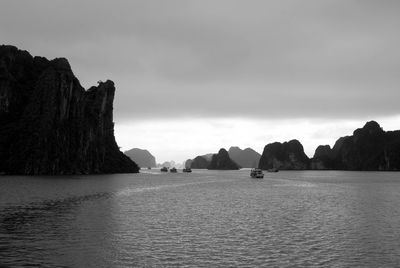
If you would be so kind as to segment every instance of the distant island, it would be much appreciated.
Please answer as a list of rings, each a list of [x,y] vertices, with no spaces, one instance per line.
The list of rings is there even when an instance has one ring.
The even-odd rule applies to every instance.
[[[218,153],[213,155],[211,159],[211,161],[207,168],[211,170],[236,170],[240,169],[240,166],[231,159],[227,151],[223,148],[221,148]]]
[[[144,168],[151,167],[155,167],[157,166],[155,157],[147,150],[143,149],[135,148],[133,148],[123,153],[126,155],[133,161],[139,165],[139,167]]]
[[[207,169],[211,161],[213,154],[209,154],[205,155],[197,156],[192,160],[193,159],[189,159],[185,162],[185,166],[186,168],[201,169]]]
[[[259,168],[265,169],[276,168],[286,170],[304,170],[308,169],[317,170],[343,170],[366,171],[396,171],[400,170],[400,131],[384,131],[376,121],[370,121],[365,124],[363,128],[356,129],[351,136],[342,137],[338,139],[332,149],[329,145],[322,145],[317,148],[313,158],[309,159],[305,153],[303,147],[299,141],[295,140],[282,143],[272,143],[265,146],[264,150],[259,163]]]
[[[221,148],[217,154],[208,154],[200,156],[195,157],[193,160],[189,159],[185,162],[185,166],[188,168],[199,169],[222,170],[236,170],[242,168],[236,162],[232,160],[227,150],[223,148]]]
[[[260,159],[258,166],[260,168],[266,170],[274,168],[278,169],[287,170],[304,170],[309,169],[309,164],[310,160],[305,153],[302,144],[297,140],[290,140],[292,141],[282,143],[276,142],[266,145]]]
[[[271,143],[266,145],[261,156],[257,152],[250,148],[244,150],[234,146],[230,148],[228,152],[224,149],[217,154],[212,154],[202,155],[186,161],[186,166],[195,169],[217,169],[221,170],[232,169],[237,169],[230,163],[233,162],[240,168],[250,168],[257,167],[266,170],[270,169],[291,170],[343,170],[366,171],[396,171],[400,170],[400,130],[392,131],[384,131],[376,121],[369,121],[361,128],[355,130],[352,136],[340,137],[332,148],[328,145],[322,145],[318,146],[313,157],[311,159],[305,154],[304,149],[300,141],[294,139],[283,143],[277,142]],[[221,153],[224,159],[230,158],[221,162]]]
[[[256,168],[258,165],[261,155],[257,152],[251,148],[242,149],[236,146],[233,146],[229,148],[228,153],[231,159],[237,163],[240,167],[245,168]]]
[[[113,108],[113,103],[115,91],[114,83],[109,80],[101,82],[85,91],[73,73],[69,64],[65,58],[57,58],[51,61],[41,57],[33,57],[26,51],[20,50],[13,46],[1,45],[0,51],[0,173],[11,174],[39,175],[121,173],[131,173],[138,172],[139,166],[120,151],[114,137]]]

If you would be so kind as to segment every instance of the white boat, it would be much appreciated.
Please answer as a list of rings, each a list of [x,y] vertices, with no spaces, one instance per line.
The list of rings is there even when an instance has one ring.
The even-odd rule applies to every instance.
[[[264,178],[264,175],[261,169],[256,168],[252,168],[254,169],[251,169],[250,176],[253,178]]]

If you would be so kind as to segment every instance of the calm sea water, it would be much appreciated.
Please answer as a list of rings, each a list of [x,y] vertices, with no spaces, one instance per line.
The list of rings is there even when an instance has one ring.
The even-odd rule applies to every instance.
[[[196,170],[190,174],[170,174],[144,170],[142,174],[59,177],[0,177],[0,266],[81,267],[400,267],[400,173],[380,172],[359,172],[318,171],[266,173],[264,180],[250,179],[248,170],[234,171],[206,171]]]

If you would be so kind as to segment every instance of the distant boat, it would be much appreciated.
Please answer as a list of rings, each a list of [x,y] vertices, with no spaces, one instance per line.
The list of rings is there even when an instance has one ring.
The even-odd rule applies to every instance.
[[[191,168],[185,168],[181,171],[188,173],[192,172]]]
[[[170,169],[170,172],[173,173],[177,173],[177,169],[174,167]]]
[[[148,170],[151,170],[151,167],[147,167]]]
[[[280,171],[276,168],[272,168],[267,170],[269,172],[276,172]]]
[[[256,168],[252,168],[254,169],[251,169],[250,176],[253,178],[264,178],[264,175],[261,169]]]
[[[162,172],[168,172],[168,168],[167,167],[163,167],[159,170]]]

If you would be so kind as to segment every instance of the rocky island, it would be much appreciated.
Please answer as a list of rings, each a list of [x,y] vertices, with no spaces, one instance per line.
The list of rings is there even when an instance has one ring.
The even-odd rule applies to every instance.
[[[355,130],[351,136],[342,137],[338,139],[332,149],[329,145],[318,147],[311,162],[311,169],[317,169],[352,170],[369,171],[367,170],[382,171],[393,171],[400,170],[400,131],[384,131],[376,121],[369,121],[361,128]]]
[[[256,168],[258,165],[261,155],[257,152],[255,151],[251,148],[247,148],[242,150],[241,148],[234,146],[232,146],[228,151],[228,153],[230,157],[233,161],[239,165],[244,168]]]
[[[366,171],[396,171],[400,170],[400,131],[384,131],[376,121],[369,121],[361,128],[355,130],[352,135],[339,138],[332,149],[329,145],[322,145],[318,146],[312,159],[308,158],[300,142],[296,140],[282,143],[277,142],[266,145],[259,163],[259,168],[265,169],[276,168],[284,170],[304,170],[308,169],[315,170],[343,170]]]
[[[62,58],[51,60],[41,57],[33,57],[26,51],[19,50],[15,47],[2,45],[0,49],[0,173],[15,174],[35,175],[120,173],[138,172],[138,166],[120,151],[114,137],[113,104],[115,89],[113,81],[101,82],[85,91],[73,73],[68,61]]]
[[[277,142],[266,145],[260,159],[258,167],[265,170],[274,168],[278,169],[291,170],[304,170],[309,168],[309,159],[305,153],[302,144],[297,140],[290,140],[292,141],[281,143]]]
[[[207,169],[210,163],[204,156],[198,156],[193,159],[194,160],[188,159],[190,160],[186,161],[190,163],[190,166],[187,166],[194,169]]]
[[[151,167],[155,167],[157,166],[155,157],[147,150],[143,149],[135,148],[133,148],[123,153],[126,155],[133,161],[139,165],[139,167],[144,168]]]
[[[240,169],[239,165],[232,160],[229,156],[228,152],[223,148],[221,148],[218,153],[213,155],[210,163],[208,167],[208,169],[213,170],[236,170]]]

